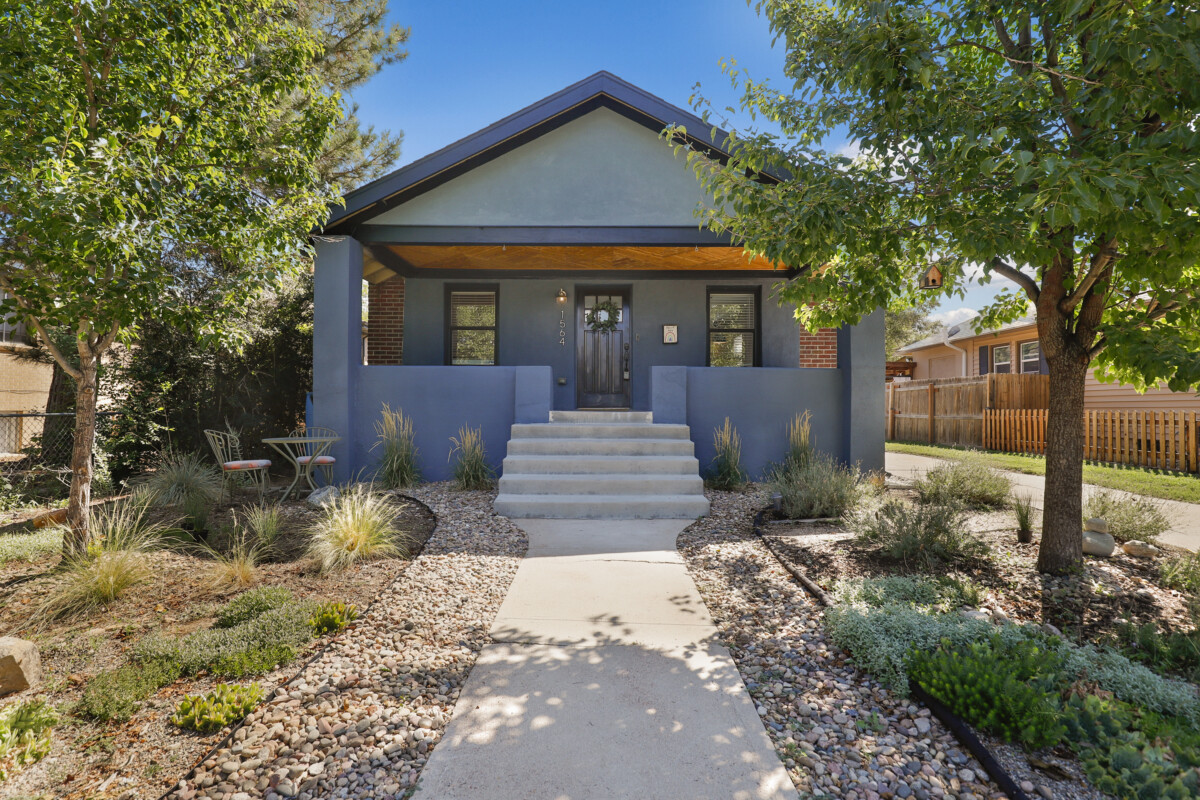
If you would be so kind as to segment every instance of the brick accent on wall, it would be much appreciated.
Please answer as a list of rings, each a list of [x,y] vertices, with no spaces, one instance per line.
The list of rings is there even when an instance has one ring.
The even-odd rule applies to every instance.
[[[799,347],[799,366],[809,368],[838,368],[837,339],[837,328],[823,328],[813,335],[801,327],[799,334],[800,338]]]
[[[403,358],[405,282],[403,277],[398,276],[382,282],[370,284],[368,291],[367,363],[371,365],[402,365]]]

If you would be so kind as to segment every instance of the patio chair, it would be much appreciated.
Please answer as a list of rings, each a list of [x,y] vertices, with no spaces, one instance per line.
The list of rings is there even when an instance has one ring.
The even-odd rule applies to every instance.
[[[210,430],[203,431],[216,456],[232,501],[233,497],[234,483],[244,477],[249,479],[258,491],[261,500],[265,494],[269,479],[268,470],[272,463],[269,459],[243,459],[239,436],[229,431]]]
[[[326,486],[332,484],[332,469],[336,461],[335,457],[324,454],[314,457],[313,455],[322,445],[314,443],[304,446],[305,453],[297,458],[297,462],[302,465],[307,465],[311,462],[314,468],[320,470]],[[338,433],[331,428],[314,426],[297,428],[288,435],[297,438],[302,438],[310,436],[323,437],[337,437]]]

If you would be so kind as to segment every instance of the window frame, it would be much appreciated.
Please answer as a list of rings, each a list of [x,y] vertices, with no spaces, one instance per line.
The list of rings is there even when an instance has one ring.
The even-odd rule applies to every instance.
[[[1019,374],[1038,374],[1041,370],[1041,361],[1040,342],[1037,338],[1032,340],[1022,341],[1017,344],[1017,351],[1019,367]],[[1033,345],[1037,348],[1035,356],[1032,363],[1033,368],[1030,370],[1025,370],[1026,360],[1022,351],[1026,345]]]
[[[500,315],[499,298],[499,284],[456,284],[446,283],[444,287],[444,305],[443,326],[444,348],[444,365],[472,367],[495,366],[499,365],[499,319]],[[453,293],[491,293],[494,298],[494,322],[492,326],[452,326],[452,297]],[[493,355],[491,364],[453,364],[453,343],[452,332],[456,330],[484,330],[493,332]]]
[[[1013,347],[1011,343],[992,345],[990,349],[990,356],[991,372],[1001,374],[1012,374],[1012,368],[1013,364],[1012,355],[1012,351]],[[1001,363],[996,361],[996,356],[997,352],[1002,349],[1008,351],[1008,361]],[[1000,367],[1004,367],[1006,371],[1002,372]]]
[[[711,368],[711,347],[713,332],[751,333],[754,338],[751,368],[762,367],[762,337],[761,286],[753,285],[708,285],[706,290],[705,325],[706,332],[705,345],[705,366]],[[736,328],[713,328],[711,315],[712,305],[712,295],[717,294],[738,294],[740,293],[751,294],[754,299],[754,329]]]

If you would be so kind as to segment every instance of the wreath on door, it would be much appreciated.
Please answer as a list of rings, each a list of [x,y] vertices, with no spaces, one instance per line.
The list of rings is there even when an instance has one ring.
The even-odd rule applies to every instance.
[[[621,314],[621,309],[611,301],[603,301],[598,303],[586,312],[585,321],[588,326],[589,330],[604,333],[608,333],[616,328]]]

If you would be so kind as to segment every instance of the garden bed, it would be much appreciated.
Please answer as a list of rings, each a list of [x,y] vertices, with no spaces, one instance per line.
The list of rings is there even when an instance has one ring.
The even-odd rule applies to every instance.
[[[989,546],[990,558],[965,561],[938,573],[968,580],[983,590],[975,606],[1020,622],[1049,623],[1076,641],[1101,641],[1112,634],[1114,624],[1122,620],[1138,625],[1153,623],[1168,631],[1190,628],[1186,594],[1160,585],[1161,565],[1181,552],[1162,544],[1162,554],[1146,557],[1132,557],[1118,548],[1111,558],[1086,557],[1082,573],[1059,578],[1036,572],[1038,536],[1029,545],[1017,542],[1015,521],[1011,511],[978,511],[968,514],[968,530]],[[877,545],[855,542],[853,533],[840,524],[796,524],[780,522],[763,526],[778,553],[827,591],[833,591],[839,581],[877,577],[927,574],[920,566],[884,557]],[[911,493],[904,490],[889,490],[890,497],[908,497]]]
[[[182,731],[169,722],[179,700],[187,694],[210,690],[219,681],[206,674],[182,678],[153,693],[127,721],[98,722],[73,714],[91,680],[128,662],[134,645],[152,633],[177,638],[212,627],[217,611],[243,589],[214,587],[210,574],[214,556],[190,543],[191,537],[176,532],[168,547],[144,553],[149,576],[107,607],[88,614],[31,625],[32,615],[58,579],[53,571],[59,560],[55,532],[42,532],[0,536],[0,555],[18,553],[32,560],[13,558],[0,565],[0,632],[33,640],[40,649],[45,678],[37,693],[58,708],[62,718],[54,730],[52,748],[45,758],[10,777],[3,785],[4,794],[63,797],[153,797],[168,788],[222,737],[220,732],[205,734]],[[298,601],[340,601],[364,610],[380,592],[402,574],[410,562],[408,558],[387,558],[363,562],[342,571],[319,573],[304,555],[308,529],[322,513],[297,500],[281,505],[281,533],[258,568],[254,586],[287,586]],[[434,530],[434,515],[419,501],[398,495],[390,500],[399,510],[396,528],[409,536],[417,553]],[[268,694],[329,640],[325,635],[305,644],[291,661],[256,678],[238,679],[240,683],[258,682]],[[209,541],[221,550],[237,509],[224,502],[209,511]],[[25,699],[19,695],[4,699],[4,704]]]

